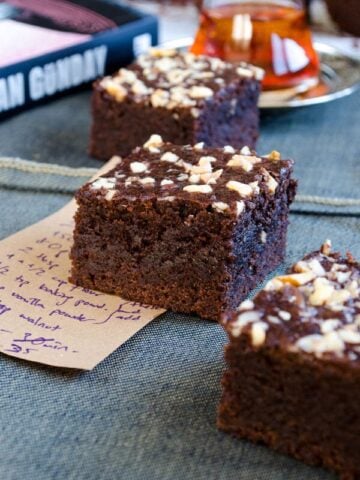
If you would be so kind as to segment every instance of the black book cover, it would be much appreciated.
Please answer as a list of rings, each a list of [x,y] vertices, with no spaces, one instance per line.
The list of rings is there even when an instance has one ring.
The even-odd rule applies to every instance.
[[[157,43],[157,19],[111,0],[0,0],[0,117],[15,112],[63,93],[80,87],[131,62],[135,56]]]

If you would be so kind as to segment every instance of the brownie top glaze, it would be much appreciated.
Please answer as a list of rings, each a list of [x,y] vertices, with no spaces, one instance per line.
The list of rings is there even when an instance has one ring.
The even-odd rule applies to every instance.
[[[348,361],[360,368],[360,265],[349,253],[345,259],[338,253],[331,253],[331,244],[328,240],[319,251],[310,254],[293,266],[287,275],[279,276],[269,281],[263,290],[257,294],[253,301],[247,300],[240,305],[238,313],[228,317],[227,329],[234,338],[244,334],[248,334],[254,347],[268,346],[296,352],[302,352],[324,359],[334,358]]]
[[[288,183],[293,164],[292,160],[281,160],[279,153],[274,151],[266,157],[259,157],[245,146],[240,152],[229,146],[222,148],[204,148],[202,143],[192,146],[178,146],[168,143],[164,143],[159,135],[152,135],[142,148],[138,147],[125,159],[119,159],[119,163],[112,171],[83,187],[80,191],[111,201],[124,201],[151,200],[172,202],[176,200],[193,201],[205,208],[219,212],[225,215],[239,215],[247,208],[252,209],[262,199],[274,197],[278,188],[283,188],[282,183],[285,178]]]
[[[179,107],[193,109],[194,116],[196,116],[198,107],[205,101],[210,99],[219,91],[231,84],[235,85],[246,79],[252,79],[261,80],[264,72],[257,67],[242,62],[237,64],[228,63],[216,58],[204,56],[196,56],[190,52],[183,53],[172,50],[152,49],[149,54],[143,55],[127,68],[122,68],[112,76],[104,77],[97,85],[115,99],[120,102],[130,99],[133,101],[148,104],[154,107],[163,107],[171,110]]]

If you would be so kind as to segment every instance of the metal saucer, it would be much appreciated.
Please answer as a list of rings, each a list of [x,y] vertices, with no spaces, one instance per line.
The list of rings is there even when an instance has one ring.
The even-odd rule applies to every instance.
[[[345,54],[335,47],[319,42],[314,42],[314,47],[319,56],[320,62],[320,75],[318,83],[314,86],[303,89],[301,86],[297,88],[263,92],[260,97],[259,106],[262,110],[295,108],[319,104],[335,100],[351,94],[360,87],[360,61]],[[167,48],[186,49],[192,44],[193,40],[191,37],[184,38],[162,44],[161,48]]]

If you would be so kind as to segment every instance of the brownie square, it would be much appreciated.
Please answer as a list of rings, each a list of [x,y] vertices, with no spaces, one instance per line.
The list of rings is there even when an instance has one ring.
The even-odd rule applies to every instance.
[[[344,480],[360,479],[360,265],[349,255],[343,259],[339,253],[331,253],[329,241],[320,250],[309,255],[293,266],[288,274],[271,280],[253,301],[245,300],[237,313],[223,316],[230,342],[226,349],[227,369],[223,378],[223,394],[219,408],[218,421],[219,428],[236,436],[260,442],[312,465],[325,466],[338,472]]]
[[[127,155],[137,146],[142,144],[153,134],[160,134],[164,140],[180,145],[203,142],[208,146],[223,146],[228,144],[239,148],[245,145],[254,147],[258,136],[259,115],[257,105],[263,71],[248,64],[230,64],[215,58],[194,55],[190,53],[180,53],[174,50],[153,49],[127,68],[123,68],[110,77],[106,77],[95,83],[92,101],[92,112],[93,116],[89,151],[94,157],[107,160],[114,155]]]
[[[283,260],[288,222],[288,209],[295,193],[295,181],[291,179],[292,161],[279,159],[278,153],[274,152],[267,158],[259,158],[247,148],[237,151],[230,146],[220,149],[204,148],[203,143],[192,146],[176,146],[162,141],[161,137],[153,135],[143,148],[137,148],[113,170],[106,175],[82,187],[76,196],[79,207],[75,218],[76,222],[72,252],[72,281],[81,286],[119,295],[124,298],[181,312],[195,313],[204,318],[218,320],[222,312],[237,305],[263,277]]]

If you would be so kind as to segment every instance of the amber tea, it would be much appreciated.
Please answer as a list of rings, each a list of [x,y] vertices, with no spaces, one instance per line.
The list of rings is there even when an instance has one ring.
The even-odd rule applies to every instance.
[[[318,77],[319,69],[319,62],[312,44],[311,34],[308,28],[304,9],[294,4],[287,2],[272,3],[266,2],[239,2],[241,3],[223,4],[207,8],[206,3],[202,8],[200,16],[200,26],[190,51],[196,54],[205,54],[219,57],[228,61],[246,61],[263,68],[266,73],[263,84],[263,88],[268,90],[296,86],[304,83],[315,84]]]

